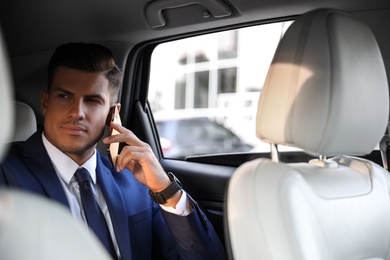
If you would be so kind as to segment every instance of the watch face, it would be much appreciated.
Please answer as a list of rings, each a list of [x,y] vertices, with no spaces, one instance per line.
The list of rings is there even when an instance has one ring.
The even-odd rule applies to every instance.
[[[179,186],[181,189],[182,187],[182,185],[178,178],[171,172],[168,172],[167,174],[169,178],[170,178],[172,182],[176,182]]]
[[[167,175],[171,181],[175,181],[175,179],[177,179],[175,175],[171,172],[167,172]]]
[[[169,178],[172,182],[167,188],[160,192],[155,193],[150,190],[149,189],[149,193],[151,197],[156,203],[161,204],[165,204],[168,199],[175,195],[177,191],[178,191],[182,188],[182,184],[180,182],[173,173],[169,172],[167,174]]]

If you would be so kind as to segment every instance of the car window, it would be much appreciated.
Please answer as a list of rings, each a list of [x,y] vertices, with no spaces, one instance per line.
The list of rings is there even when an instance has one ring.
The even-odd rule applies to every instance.
[[[269,145],[258,140],[255,134],[255,124],[257,104],[265,78],[276,48],[282,36],[292,21],[276,23],[220,32],[164,43],[157,46],[152,54],[151,69],[148,98],[157,126],[164,157],[169,158],[184,158],[188,156],[213,154],[218,153],[255,152],[270,152]]]

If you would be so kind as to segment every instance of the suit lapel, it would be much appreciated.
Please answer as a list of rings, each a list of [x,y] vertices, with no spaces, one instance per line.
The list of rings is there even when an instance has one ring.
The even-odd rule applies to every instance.
[[[110,213],[111,219],[115,233],[116,238],[121,254],[122,259],[131,259],[131,250],[127,215],[124,199],[121,192],[114,179],[109,169],[105,167],[102,161],[98,152],[97,153],[97,180],[100,186],[104,196]]]
[[[122,259],[131,259],[131,247],[129,233],[127,214],[124,200],[121,192],[108,168],[104,166],[99,154],[97,151],[97,179],[107,203],[117,242],[121,253]],[[41,135],[43,131],[38,131],[25,142],[25,149],[23,154],[26,165],[40,184],[44,192],[51,198],[61,203],[69,208],[69,205],[67,199],[53,165],[43,144]]]
[[[41,135],[43,131],[38,131],[26,141],[25,146],[24,154],[23,154],[25,162],[27,166],[38,181],[41,185],[45,193],[51,198],[61,203],[69,208],[69,205],[64,191],[59,179],[43,144]]]

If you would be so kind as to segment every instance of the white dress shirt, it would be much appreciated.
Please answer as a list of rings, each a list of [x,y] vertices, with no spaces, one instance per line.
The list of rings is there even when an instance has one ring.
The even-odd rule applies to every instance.
[[[84,223],[86,227],[88,227],[83,209],[81,205],[79,187],[74,174],[79,167],[83,167],[88,170],[91,176],[94,195],[103,213],[115,247],[118,256],[120,256],[118,245],[115,237],[110,215],[108,209],[106,202],[99,185],[96,181],[96,167],[97,163],[96,152],[82,165],[80,166],[68,156],[62,152],[48,141],[42,132],[42,137],[43,143],[46,149],[64,190],[73,216],[76,219]],[[182,196],[175,208],[171,207],[167,207],[160,205],[161,208],[167,211],[178,215],[185,216],[191,212],[191,208],[189,205],[186,193],[183,190]]]

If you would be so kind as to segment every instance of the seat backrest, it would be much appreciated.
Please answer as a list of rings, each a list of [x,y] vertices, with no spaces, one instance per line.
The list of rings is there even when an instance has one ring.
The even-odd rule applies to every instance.
[[[352,156],[367,154],[378,144],[386,129],[389,111],[389,93],[384,63],[376,41],[368,26],[348,14],[335,10],[320,9],[301,15],[288,29],[278,47],[265,82],[259,102],[257,116],[257,135],[261,140],[270,143],[274,149],[277,144],[293,146],[319,158],[306,163],[279,163],[276,150],[271,159],[259,159],[245,163],[237,169],[231,179],[227,189],[226,226],[228,237],[228,246],[234,259],[294,259],[298,260],[327,259],[390,259],[390,224],[389,173],[375,163]]]
[[[0,159],[2,158],[4,153],[11,138],[14,124],[13,119],[14,118],[13,114],[14,112],[12,104],[12,92],[10,87],[11,83],[11,75],[9,70],[8,61],[9,63],[5,48],[5,44],[2,39],[1,30],[0,32],[0,70],[1,74],[0,79],[0,120],[2,124],[0,136]]]
[[[37,123],[34,111],[33,110],[30,106],[24,103],[19,101],[15,101],[14,103],[15,109],[15,129],[12,141],[16,142],[17,141],[24,141],[28,139],[37,129]]]

